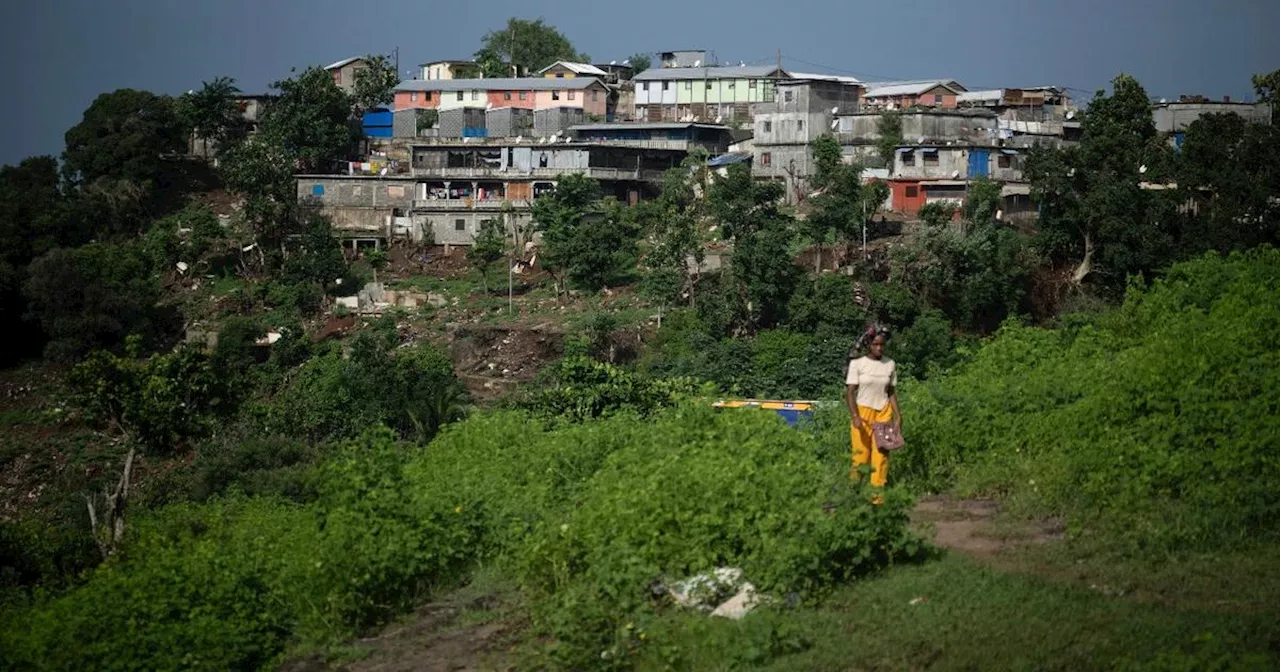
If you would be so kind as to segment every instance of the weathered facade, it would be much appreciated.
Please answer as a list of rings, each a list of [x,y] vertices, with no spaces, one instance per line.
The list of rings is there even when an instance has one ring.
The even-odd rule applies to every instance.
[[[911,81],[867,83],[864,98],[867,107],[879,109],[905,109],[915,107],[930,107],[948,109],[956,107],[958,96],[966,90],[959,82],[952,80],[917,80]]]
[[[440,142],[410,145],[410,169],[395,174],[362,176],[302,175],[297,177],[297,194],[301,204],[329,217],[340,237],[352,241],[402,238],[415,241],[430,240],[438,244],[469,245],[483,220],[503,216],[515,221],[528,221],[533,200],[551,191],[564,174],[581,173],[599,182],[604,194],[632,204],[655,194],[663,172],[684,160],[684,151],[601,145],[547,144],[478,141],[473,144]]]
[[[334,83],[345,92],[351,93],[354,89],[356,71],[369,67],[367,63],[363,57],[352,57],[330,64],[324,68],[333,78]]]
[[[1192,123],[1203,115],[1233,113],[1251,123],[1270,124],[1272,114],[1271,107],[1266,103],[1249,103],[1233,102],[1228,99],[1217,101],[1195,99],[1173,102],[1164,102],[1154,105],[1153,118],[1157,132],[1180,134]]]
[[[786,72],[773,66],[730,66],[726,67],[682,67],[649,69],[635,76],[635,119],[655,122],[662,121],[691,121],[714,122],[733,120],[751,120],[756,104],[773,102],[777,80],[790,77]]]
[[[798,78],[779,81],[774,103],[758,106],[753,125],[753,174],[760,178],[781,180],[787,184],[788,202],[795,202],[806,188],[814,172],[812,141],[824,134],[832,132],[839,115],[855,113],[858,108],[861,86],[855,79],[813,75],[803,79]]]
[[[993,146],[960,145],[924,146],[912,145],[897,148],[893,165],[889,176],[894,210],[914,215],[926,203],[940,201],[962,204],[967,194],[967,186],[970,181],[982,177],[1004,184],[1019,184],[1023,182],[1022,156],[1019,150],[1007,147]]]
[[[400,83],[395,92],[395,109],[422,108],[443,110],[465,108],[491,109],[497,107],[519,107],[537,110],[568,107],[580,109],[583,114],[603,119],[607,113],[609,90],[596,78],[583,76],[571,78],[505,78],[471,79],[415,80]]]

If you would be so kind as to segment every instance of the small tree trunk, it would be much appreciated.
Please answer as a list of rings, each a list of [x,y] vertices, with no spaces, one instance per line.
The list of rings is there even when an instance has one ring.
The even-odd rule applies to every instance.
[[[126,456],[121,476],[114,489],[104,490],[105,500],[104,518],[99,522],[92,498],[86,495],[86,502],[93,536],[104,558],[109,557],[117,552],[124,536],[125,528],[125,513],[130,485],[132,468],[136,453],[136,447],[131,446]]]
[[[814,271],[816,275],[821,272],[823,247],[821,243],[815,244],[815,267]]]
[[[1087,232],[1084,235],[1084,257],[1072,275],[1072,283],[1079,286],[1092,270],[1092,258],[1094,251],[1091,235]]]

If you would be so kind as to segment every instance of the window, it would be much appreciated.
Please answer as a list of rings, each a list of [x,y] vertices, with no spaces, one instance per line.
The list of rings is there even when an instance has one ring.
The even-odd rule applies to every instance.
[[[418,92],[411,92],[410,95],[410,102],[417,102],[418,100]]]
[[[505,101],[510,101],[512,98],[511,91],[506,91],[508,92],[504,92],[503,96]]]
[[[998,156],[998,167],[1003,168],[1010,168],[1012,164],[1012,158],[1008,155],[1002,154]]]
[[[564,77],[564,73],[563,72],[559,72],[555,74],[556,78],[562,78]]]
[[[477,90],[472,90],[471,95],[471,101],[475,101],[479,99],[479,91]]]
[[[464,92],[460,91],[458,91],[456,95],[458,101],[463,101],[464,99]]]
[[[640,86],[641,86],[641,90],[647,92],[649,89],[648,82],[642,82]]]
[[[905,198],[914,198],[918,197],[918,186],[907,186],[905,189]]]
[[[432,92],[428,91],[424,93],[424,100],[428,102],[432,101]]]
[[[914,158],[914,152],[910,150],[906,151],[900,152],[899,157],[901,165],[907,166],[911,166],[915,165]]]
[[[591,98],[592,102],[598,102],[598,91],[593,89]]]
[[[705,85],[706,90],[711,90],[713,86],[713,84],[711,81],[707,81]]]
[[[930,152],[925,152],[923,162],[924,166],[935,166],[939,165],[939,157],[937,151]]]
[[[519,100],[523,101],[528,99],[527,98],[527,92],[525,91],[520,91],[519,94]]]
[[[560,95],[559,91],[552,91],[552,100],[560,100]]]
[[[465,219],[455,219],[454,225],[455,227],[455,231],[466,231],[466,224]]]
[[[662,90],[664,91],[668,91],[670,82],[664,81],[662,83]]]
[[[575,100],[576,96],[576,92],[571,90],[569,91],[568,92],[568,100]]]
[[[690,81],[686,81],[684,86],[685,90],[691,90],[692,88],[692,82]]]
[[[753,89],[757,88],[757,80],[749,80],[749,89]]]
[[[803,131],[804,129],[804,121],[802,120],[797,120],[796,125],[797,123],[797,131]]]
[[[772,122],[766,119],[763,123],[763,132],[767,133],[772,132]]]
[[[736,81],[730,81],[728,84],[728,89],[733,91],[736,87]]]
[[[943,96],[940,94],[935,94],[934,97],[934,104],[937,105],[941,105],[943,102]]]
[[[771,152],[763,152],[761,155],[761,166],[771,166]]]
[[[792,102],[793,92],[788,90],[784,92],[784,102]]]

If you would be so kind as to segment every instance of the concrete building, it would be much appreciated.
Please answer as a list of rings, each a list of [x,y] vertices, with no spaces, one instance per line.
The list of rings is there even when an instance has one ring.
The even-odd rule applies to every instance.
[[[1271,124],[1272,109],[1267,103],[1233,102],[1228,97],[1220,101],[1210,100],[1201,96],[1182,96],[1177,102],[1157,102],[1153,108],[1153,119],[1158,132],[1170,134],[1174,147],[1180,147],[1187,127],[1202,116],[1208,114],[1234,113],[1250,123]]]
[[[234,99],[238,110],[246,126],[249,134],[255,133],[258,129],[262,113],[266,105],[274,96],[270,94],[239,94]],[[217,154],[217,149],[214,143],[193,133],[189,138],[189,145],[188,154],[213,159]]]
[[[395,92],[395,109],[418,108],[443,110],[461,108],[490,109],[500,107],[516,107],[536,110],[565,107],[579,108],[584,115],[604,119],[607,112],[609,91],[598,79],[587,77],[561,78],[511,78],[414,80],[400,83]]]
[[[468,79],[484,77],[483,71],[478,62],[470,60],[444,60],[421,64],[421,80],[428,80]]]
[[[957,106],[961,108],[980,108],[995,111],[1000,118],[1010,120],[1035,122],[1062,121],[1071,107],[1070,99],[1064,87],[1048,86],[1013,88],[961,92],[957,97]]]
[[[333,76],[334,83],[345,92],[350,93],[354,90],[355,72],[369,66],[363,57],[350,57],[331,64],[323,68]]]
[[[659,63],[662,68],[672,68],[695,67],[709,64],[706,50],[675,50],[659,53]]]
[[[863,99],[866,107],[877,109],[905,109],[915,107],[930,107],[948,109],[956,107],[958,96],[967,90],[956,80],[914,80],[908,81],[867,83]]]
[[[732,120],[751,121],[756,104],[773,102],[777,80],[791,77],[785,71],[773,66],[743,66],[650,68],[635,76],[635,119],[654,122],[665,121],[689,121],[716,122]]]
[[[668,122],[651,123],[641,122],[637,123],[610,123],[577,125],[569,129],[576,142],[663,149],[675,149],[685,151],[698,147],[707,150],[709,154],[714,155],[726,152],[732,142],[732,132],[727,126],[713,124]]]
[[[893,209],[908,214],[915,214],[924,204],[932,202],[948,202],[962,204],[966,196],[969,181],[983,176],[997,182],[1016,185],[1009,193],[1019,190],[1015,187],[1024,183],[1021,152],[1017,149],[988,145],[910,145],[897,148],[893,165],[889,174]]]
[[[757,178],[780,180],[787,184],[788,202],[796,202],[807,188],[814,171],[812,142],[821,135],[835,132],[840,115],[854,114],[858,109],[861,84],[854,79],[815,75],[802,79],[796,74],[793,79],[778,81],[777,96],[773,103],[759,105],[753,125],[753,173]]]
[[[604,145],[522,143],[478,139],[473,143],[446,140],[422,141],[409,147],[409,168],[385,175],[298,175],[297,192],[300,204],[329,217],[338,236],[354,245],[361,241],[381,241],[400,238],[416,241],[430,240],[438,244],[470,245],[481,221],[505,215],[523,222],[529,220],[532,201],[553,189],[562,175],[578,172],[598,181],[605,194],[631,204],[656,195],[663,172],[684,160],[685,151]]]

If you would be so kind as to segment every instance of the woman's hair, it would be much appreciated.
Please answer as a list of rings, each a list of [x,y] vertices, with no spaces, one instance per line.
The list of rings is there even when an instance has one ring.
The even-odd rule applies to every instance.
[[[851,354],[851,358],[858,352],[864,351],[877,336],[882,337],[885,341],[889,340],[891,333],[890,329],[886,326],[879,323],[871,323],[858,339]]]

